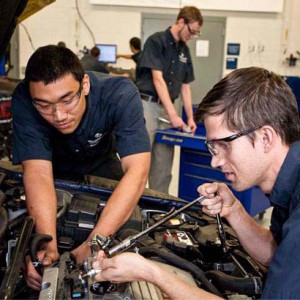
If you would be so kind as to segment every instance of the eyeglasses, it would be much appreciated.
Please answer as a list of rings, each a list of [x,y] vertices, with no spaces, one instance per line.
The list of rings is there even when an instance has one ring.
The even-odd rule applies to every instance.
[[[233,141],[236,139],[249,134],[261,128],[263,126],[259,126],[257,127],[242,131],[233,135],[223,138],[218,139],[206,140],[205,143],[206,146],[211,155],[215,156],[219,154],[221,152],[228,152],[229,145],[228,144],[228,143]]]
[[[41,101],[34,100],[32,101],[34,105],[39,112],[44,115],[53,115],[58,108],[58,106],[61,111],[68,112],[72,110],[78,105],[82,90],[82,85],[80,82],[80,86],[79,89],[74,96],[73,95],[70,99],[58,101],[55,103],[49,103]]]
[[[200,37],[201,36],[201,32],[199,31],[195,31],[190,28],[190,24],[188,23],[186,23],[186,24],[188,28],[189,33],[194,36]]]

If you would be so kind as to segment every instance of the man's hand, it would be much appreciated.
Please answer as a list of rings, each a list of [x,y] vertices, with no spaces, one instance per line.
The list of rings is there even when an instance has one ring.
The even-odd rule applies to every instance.
[[[211,184],[209,183],[204,184],[198,187],[197,191],[202,195],[207,197],[208,199],[203,200],[201,203],[203,211],[208,214],[214,216],[219,213],[223,218],[229,215],[233,206],[236,201],[238,201],[231,191],[227,185],[223,183],[218,183],[216,182]]]
[[[190,130],[191,135],[192,134],[194,134],[197,128],[197,126],[193,118],[189,118],[187,124],[188,122],[188,126]]]
[[[173,127],[183,131],[185,131],[188,125],[182,120],[182,118],[177,115],[173,115],[175,116],[170,117],[170,121]]]
[[[91,251],[90,246],[88,242],[85,242],[83,243],[71,252],[75,257],[76,259],[76,263],[81,264],[87,258],[91,256]]]
[[[29,256],[25,256],[25,264],[26,280],[27,286],[33,289],[34,290],[39,291],[41,288],[42,279],[41,275],[37,272],[33,265]],[[42,250],[37,253],[37,257],[38,259],[41,263],[43,267],[46,267],[59,260],[59,254],[57,251],[49,250]]]
[[[144,280],[148,279],[149,274],[150,270],[149,267],[150,265],[148,261],[139,254],[131,253],[124,253],[117,255],[112,258],[105,258],[104,251],[99,251],[97,259],[93,264],[93,269],[99,269],[102,271],[96,275],[95,279],[99,281],[123,282],[140,280]]]

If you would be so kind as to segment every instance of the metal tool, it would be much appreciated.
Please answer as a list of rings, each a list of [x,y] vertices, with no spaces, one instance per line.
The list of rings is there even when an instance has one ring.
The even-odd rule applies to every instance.
[[[115,256],[117,254],[122,252],[130,247],[141,237],[149,233],[155,229],[189,208],[194,205],[198,203],[200,204],[207,197],[203,196],[200,196],[177,210],[171,210],[167,215],[157,222],[151,226],[135,235],[129,237],[124,240],[118,244],[109,249],[109,245],[111,241],[110,237],[106,238],[98,234],[92,239],[97,241],[100,247],[105,253],[109,257]],[[218,213],[217,216],[218,230],[222,248],[224,253],[227,253],[226,245],[225,234],[221,220],[220,216]],[[80,278],[93,277],[102,270],[96,270],[92,268],[86,273],[80,276],[82,277]]]
[[[97,269],[92,269],[94,268],[90,269],[87,273],[83,274],[81,274],[81,279],[83,279],[87,277],[93,277],[102,271],[103,270]]]
[[[220,240],[223,252],[225,254],[227,253],[226,242],[226,237],[222,222],[219,212],[216,216],[217,222],[217,227]]]
[[[170,124],[172,123],[168,120],[164,118],[160,117],[159,116],[158,120],[165,123]]]
[[[203,196],[201,196],[187,204],[179,209],[178,210],[172,211],[169,213],[163,218],[156,223],[149,227],[143,231],[133,236],[127,238],[123,241],[117,245],[105,251],[107,256],[111,257],[127,249],[135,243],[140,237],[145,235],[152,231],[156,228],[160,226],[176,216],[190,207],[198,203],[201,203],[207,197]]]

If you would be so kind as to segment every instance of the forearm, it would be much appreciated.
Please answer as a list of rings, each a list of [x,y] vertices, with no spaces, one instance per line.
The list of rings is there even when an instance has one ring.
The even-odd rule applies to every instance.
[[[159,98],[168,114],[170,118],[177,116],[177,112],[173,104],[168,90],[167,85],[162,76],[162,74],[156,72],[159,72],[157,71],[152,71],[153,78],[153,82],[154,86]]]
[[[144,280],[149,281],[160,288],[162,292],[166,294],[171,299],[179,299],[177,300],[186,299],[222,299],[217,296],[203,290],[186,282],[179,278],[171,272],[165,270],[157,265],[153,263],[149,262],[149,266],[147,268],[147,272],[144,273]]]
[[[187,119],[193,119],[193,113],[192,100],[192,96],[191,89],[189,84],[183,84],[181,88],[181,92],[183,104],[185,110],[186,116],[187,114]]]
[[[128,54],[119,54],[118,53],[117,58],[132,59],[132,55]]]
[[[26,198],[26,203],[28,212],[35,220],[35,229],[37,233],[47,234],[52,236],[53,240],[47,244],[47,248],[55,250],[57,249],[56,232],[56,223],[57,201],[54,187],[52,174],[45,173],[43,168],[36,167],[29,170],[24,169],[24,183]]]
[[[98,254],[97,259],[93,265],[94,269],[100,269],[103,271],[96,275],[96,280],[103,281],[119,282],[140,281],[146,281],[155,285],[166,295],[171,299],[220,299],[220,298],[186,282],[167,269],[164,269],[164,266],[156,262],[146,259],[138,254],[130,253],[124,253],[117,255],[110,259],[104,258],[104,254],[101,250]]]
[[[127,170],[109,199],[105,207],[102,212],[98,222],[88,238],[90,239],[97,233],[107,236],[114,233],[129,219],[139,200],[144,190],[147,181],[150,162],[150,154],[140,154],[146,158],[141,157],[140,162],[141,166],[135,166]]]
[[[249,255],[264,265],[269,265],[277,246],[272,234],[271,231],[263,227],[257,223],[255,221],[246,211],[242,205],[239,201],[235,201],[230,214],[227,218],[228,221],[236,233],[239,240]]]

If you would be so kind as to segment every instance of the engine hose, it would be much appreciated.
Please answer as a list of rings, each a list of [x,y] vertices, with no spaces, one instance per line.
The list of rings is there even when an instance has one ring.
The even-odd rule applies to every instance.
[[[37,256],[38,249],[41,243],[44,242],[48,242],[52,241],[52,236],[44,234],[35,234],[33,238],[30,245],[30,256],[32,263],[39,274],[42,275],[41,264]]]
[[[2,207],[0,207],[0,241],[1,241],[6,231],[6,229],[8,225],[9,222],[8,217],[7,211]]]
[[[210,292],[220,297],[224,297],[223,296],[218,290],[206,277],[202,270],[190,262],[170,252],[162,252],[158,249],[149,247],[145,247],[140,249],[139,253],[143,256],[147,257],[148,255],[151,256],[155,255],[163,259],[170,264],[183,270],[190,272],[193,276],[195,278],[200,281],[205,289]]]
[[[258,277],[250,277],[244,278],[232,276],[229,275],[217,270],[206,271],[205,274],[217,287],[223,291],[228,290],[233,292],[250,296],[251,295],[261,295],[263,286],[262,279]]]
[[[169,249],[162,245],[158,244],[155,240],[148,236],[143,236],[135,243],[139,248],[139,253],[143,256],[148,257],[152,256],[156,256],[161,258],[172,265],[181,269],[189,272],[198,280],[202,283],[204,288],[208,291],[218,296],[223,297],[223,296],[218,290],[206,277],[202,270],[192,263],[180,257],[169,250]],[[137,233],[138,231],[131,229],[126,229],[119,232],[118,237],[123,240]]]
[[[25,257],[27,247],[29,243],[31,234],[34,226],[34,219],[31,217],[26,217],[20,235],[18,239],[17,244],[12,256],[12,259],[8,267],[5,275],[2,281],[0,289],[0,299],[6,300],[13,299],[12,297],[14,292],[15,287],[19,277],[19,273]]]

